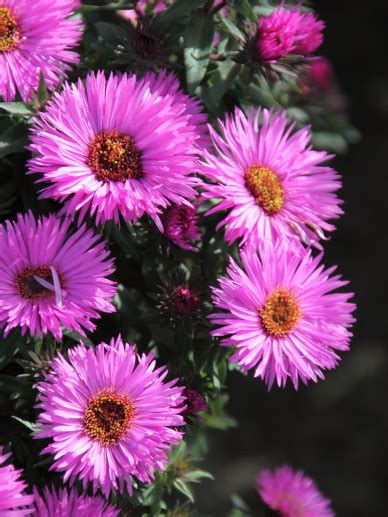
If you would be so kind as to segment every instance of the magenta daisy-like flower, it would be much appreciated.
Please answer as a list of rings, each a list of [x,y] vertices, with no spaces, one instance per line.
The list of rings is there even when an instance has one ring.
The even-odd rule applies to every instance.
[[[179,206],[173,205],[167,209],[162,218],[164,230],[164,233],[167,239],[180,248],[190,251],[199,251],[192,243],[193,241],[197,241],[202,237],[198,225],[198,216],[196,207],[192,207],[183,205]]]
[[[55,2],[49,0],[0,0],[0,95],[7,101],[12,101],[19,92],[24,101],[29,101],[38,85],[42,73],[47,86],[51,91],[65,75],[66,71],[71,69],[69,65],[78,62],[79,58],[78,54],[72,50],[79,42],[81,35],[81,21],[68,18],[80,4],[80,0],[63,0]]]
[[[228,210],[227,215],[220,223],[217,228],[225,226],[225,239],[230,244],[241,238],[242,244],[248,243],[256,247],[262,240],[269,240],[279,237],[287,239],[297,234],[305,244],[316,244],[319,238],[324,238],[323,231],[331,231],[336,228],[327,221],[338,217],[342,212],[340,206],[341,202],[335,195],[341,184],[338,174],[332,168],[320,165],[331,157],[327,153],[313,150],[309,145],[311,134],[307,127],[293,133],[294,126],[288,124],[285,112],[275,113],[259,109],[246,116],[237,108],[233,116],[227,116],[225,122],[219,121],[221,135],[210,127],[215,152],[204,151],[205,161],[201,167],[202,173],[215,183],[205,185],[206,191],[203,195],[204,200],[216,198],[216,204],[206,214]]]
[[[296,8],[290,10],[280,7],[272,12],[270,16],[260,18],[257,28],[257,32],[254,41],[254,50],[259,61],[265,64],[273,64],[290,54],[294,54],[306,56],[311,54],[323,43],[323,36],[322,32],[325,26],[323,21],[317,19],[313,13],[309,12],[301,12]]]
[[[115,517],[119,515],[119,510],[106,502],[102,497],[96,496],[91,497],[86,495],[79,495],[74,488],[68,491],[67,489],[61,489],[57,492],[54,487],[51,491],[46,487],[42,496],[35,487],[34,489],[35,505],[35,510],[32,515],[35,517],[69,517],[73,516],[92,517]]]
[[[326,269],[320,264],[321,256],[313,258],[310,252],[279,241],[274,244],[270,240],[260,247],[260,256],[251,249],[245,249],[241,254],[243,268],[239,267],[232,258],[226,276],[220,279],[218,288],[213,288],[213,304],[224,311],[211,315],[212,322],[220,327],[211,333],[222,338],[221,345],[236,348],[230,360],[239,364],[244,373],[253,368],[255,377],[261,377],[270,388],[275,380],[279,386],[284,386],[289,378],[297,389],[299,378],[306,384],[310,380],[316,381],[324,378],[322,370],[335,368],[339,360],[338,351],[348,351],[351,334],[349,328],[355,319],[351,316],[356,306],[348,301],[354,293],[332,292],[347,284],[338,275],[330,276],[336,267]]]
[[[196,195],[195,188],[199,181],[192,174],[197,161],[198,144],[204,141],[206,115],[200,113],[199,103],[179,90],[179,84],[174,75],[148,73],[140,80],[134,75],[112,75],[106,80],[102,72],[87,76],[85,86],[81,81],[73,85],[66,85],[62,93],[57,95],[44,112],[35,121],[30,149],[37,154],[30,163],[30,172],[43,174],[42,180],[50,184],[43,189],[42,197],[66,201],[66,211],[71,214],[79,210],[81,217],[88,211],[95,216],[97,222],[111,220],[118,222],[120,214],[127,220],[136,220],[147,212],[163,231],[163,227],[159,216],[170,204],[189,205]]]
[[[53,470],[64,472],[64,481],[80,478],[86,487],[88,481],[92,482],[95,491],[99,486],[105,495],[118,488],[122,490],[125,484],[130,494],[132,490],[132,476],[143,482],[151,483],[155,470],[164,470],[167,460],[167,452],[182,439],[182,433],[175,428],[184,424],[182,413],[184,409],[183,388],[176,386],[177,380],[165,381],[168,372],[164,367],[156,368],[153,354],[137,356],[134,346],[123,343],[120,337],[109,344],[102,343],[94,349],[88,349],[82,344],[68,351],[68,359],[60,355],[51,362],[51,370],[44,381],[38,384],[41,431],[36,434],[36,438],[51,438],[51,444],[41,452],[54,454]]]
[[[30,212],[25,215],[19,214],[16,222],[8,221],[5,227],[0,227],[0,322],[6,325],[5,330],[7,334],[12,328],[20,326],[23,334],[28,330],[30,334],[40,336],[50,332],[59,340],[62,336],[62,326],[84,335],[83,328],[92,331],[95,327],[90,318],[99,318],[99,312],[111,312],[115,310],[111,302],[116,292],[115,285],[108,277],[114,271],[113,264],[99,237],[83,225],[73,233],[69,232],[70,220],[62,221],[54,215],[37,219]]]
[[[274,511],[281,517],[335,517],[330,501],[325,497],[321,493],[312,479],[304,475],[303,471],[294,471],[288,466],[283,466],[272,471],[268,470],[264,470],[258,475],[256,480],[258,493],[267,506]]]
[[[13,465],[4,465],[4,464],[11,454],[3,454],[3,447],[0,446],[0,515],[12,517],[22,517],[31,515],[32,508],[31,506],[34,500],[33,495],[26,495],[24,492],[26,485],[23,481],[20,480],[21,475],[21,471],[16,469]]]

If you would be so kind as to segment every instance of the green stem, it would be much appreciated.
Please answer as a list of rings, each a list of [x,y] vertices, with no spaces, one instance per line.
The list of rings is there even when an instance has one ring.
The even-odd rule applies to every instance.
[[[113,3],[111,4],[99,6],[93,5],[83,5],[77,9],[78,14],[79,13],[97,11],[113,11],[133,9],[135,7],[135,3],[127,3],[123,4],[117,3]]]

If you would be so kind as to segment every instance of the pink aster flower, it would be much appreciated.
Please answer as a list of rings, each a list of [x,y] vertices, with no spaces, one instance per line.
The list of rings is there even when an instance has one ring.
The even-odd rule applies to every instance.
[[[46,375],[46,379],[38,384],[41,430],[36,434],[36,438],[50,438],[52,443],[41,453],[51,453],[54,457],[53,469],[64,473],[64,481],[82,479],[85,487],[88,481],[92,481],[94,492],[99,486],[106,497],[112,489],[123,490],[125,483],[128,491],[132,493],[132,476],[145,483],[151,483],[155,470],[163,471],[167,462],[167,452],[182,439],[182,433],[175,428],[185,423],[181,414],[184,410],[182,388],[176,386],[176,380],[166,382],[167,371],[164,367],[156,368],[153,354],[137,356],[134,346],[123,343],[120,337],[109,344],[102,343],[95,348],[87,348],[82,344],[69,350],[67,360],[60,354],[51,363],[52,370]]]
[[[221,135],[209,126],[214,146],[214,152],[203,151],[205,162],[201,168],[202,174],[216,183],[203,185],[207,189],[202,198],[220,200],[206,214],[228,210],[226,217],[220,222],[217,229],[225,225],[225,239],[230,244],[241,238],[243,244],[248,243],[256,246],[264,239],[273,239],[279,236],[287,240],[296,234],[307,244],[317,244],[317,237],[324,238],[323,231],[331,231],[336,228],[327,220],[337,218],[343,212],[340,208],[341,202],[334,193],[342,186],[338,175],[332,168],[320,165],[331,157],[326,152],[316,151],[309,146],[311,132],[307,127],[293,132],[294,125],[289,125],[285,112],[274,113],[264,110],[251,111],[247,117],[237,108],[233,116],[226,116],[225,122],[219,121]]]
[[[119,510],[106,502],[102,497],[96,496],[91,497],[86,495],[79,495],[74,488],[68,491],[67,489],[61,489],[57,492],[54,487],[51,491],[46,487],[42,496],[35,487],[34,489],[35,505],[35,510],[32,515],[34,517],[69,517],[73,516],[92,517],[115,517],[119,515]]]
[[[197,162],[198,144],[203,142],[206,116],[201,114],[198,101],[192,99],[179,90],[179,84],[174,75],[148,73],[139,81],[135,75],[111,75],[107,80],[101,72],[88,75],[85,86],[81,81],[73,85],[66,85],[35,121],[30,149],[37,154],[30,163],[30,172],[43,174],[42,181],[49,182],[49,186],[43,189],[41,197],[67,201],[65,209],[69,214],[79,211],[82,217],[89,210],[98,223],[112,219],[118,223],[120,214],[127,220],[136,220],[147,212],[162,230],[162,225],[159,215],[171,203],[189,205],[196,194],[195,187],[199,181],[191,174]]]
[[[209,410],[209,407],[204,397],[194,389],[185,388],[183,394],[186,398],[186,407],[183,414],[186,416],[197,416],[201,412],[205,412]]]
[[[202,237],[198,225],[198,216],[196,208],[183,205],[179,206],[173,205],[167,209],[163,216],[163,224],[165,237],[180,248],[191,251],[199,251],[196,247],[192,245],[192,241],[197,241]]]
[[[324,57],[318,57],[310,60],[307,73],[307,80],[317,89],[324,92],[328,90],[332,87],[334,79],[334,71],[332,65],[329,60]]]
[[[71,49],[78,45],[81,35],[81,20],[69,19],[73,12],[80,4],[80,0],[62,0],[58,2],[47,0],[0,0],[0,95],[7,101],[12,101],[16,96],[18,91],[24,101],[29,101],[33,93],[38,87],[41,73],[43,74],[47,87],[51,90],[55,88],[61,79],[66,75],[66,71],[72,69],[69,65],[79,62],[79,55]]]
[[[281,517],[334,517],[335,515],[331,508],[329,500],[325,497],[321,493],[313,480],[305,475],[302,471],[294,471],[288,466],[282,466],[271,472],[270,470],[264,470],[258,475],[256,480],[258,493],[264,502]]]
[[[4,465],[4,464],[11,454],[3,454],[3,447],[0,447],[0,515],[12,517],[23,517],[31,514],[32,509],[31,506],[35,498],[31,495],[26,495],[24,492],[26,485],[23,481],[20,480],[21,474],[20,470],[15,469],[13,465]]]
[[[276,9],[267,17],[261,17],[258,24],[255,40],[255,50],[260,61],[264,63],[275,63],[280,59],[293,52],[295,45],[295,39],[296,29],[294,21],[294,16],[295,12],[284,9]]]
[[[222,338],[221,345],[235,348],[230,360],[239,364],[243,372],[253,369],[255,377],[261,377],[270,388],[275,380],[279,386],[284,387],[289,377],[297,390],[299,378],[306,384],[310,380],[317,381],[324,378],[322,370],[335,368],[340,360],[337,351],[348,351],[351,334],[349,328],[355,319],[351,316],[356,306],[348,301],[354,293],[332,292],[347,284],[339,275],[330,276],[336,268],[325,269],[320,263],[322,255],[313,258],[310,250],[304,250],[278,240],[275,244],[268,240],[261,245],[259,257],[252,249],[245,249],[241,254],[243,268],[239,267],[231,258],[226,277],[219,279],[219,288],[213,288],[213,301],[215,306],[224,311],[211,315],[212,323],[220,327],[211,333]]]
[[[0,228],[0,323],[6,324],[5,330],[7,334],[12,328],[20,326],[23,334],[28,330],[31,334],[40,336],[50,332],[59,340],[62,336],[62,326],[84,335],[83,328],[93,331],[95,326],[89,319],[100,317],[98,312],[113,312],[114,308],[110,302],[115,294],[115,284],[107,278],[114,270],[113,263],[99,237],[83,225],[73,233],[69,233],[70,220],[62,221],[54,215],[35,219],[30,211],[26,216],[19,214],[16,222],[7,221],[6,226]]]
[[[309,55],[315,51],[323,42],[323,37],[322,32],[324,28],[324,22],[318,20],[314,14],[310,12],[300,12],[297,7],[290,10],[279,7],[272,12],[270,16],[260,18],[254,42],[254,47],[258,57],[261,62],[271,64],[275,63],[280,59],[285,57],[290,54],[297,54],[305,56]]]

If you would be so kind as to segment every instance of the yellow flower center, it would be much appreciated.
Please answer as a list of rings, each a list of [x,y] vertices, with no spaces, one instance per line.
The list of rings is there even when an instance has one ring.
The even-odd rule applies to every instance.
[[[0,53],[5,52],[11,50],[15,47],[19,40],[19,29],[18,25],[16,21],[12,15],[9,9],[5,7],[0,7]]]
[[[251,166],[246,170],[244,175],[245,183],[249,191],[255,198],[262,209],[269,215],[275,215],[281,210],[284,204],[284,192],[278,177],[271,169],[263,166]]]
[[[134,416],[134,407],[133,403],[127,396],[115,393],[112,389],[106,389],[91,398],[86,409],[83,421],[84,431],[90,438],[99,442],[103,445],[115,445],[125,433],[129,426]]]
[[[137,148],[133,138],[116,130],[99,132],[89,146],[89,152],[87,164],[94,173],[97,180],[104,181],[123,182],[130,178],[137,179],[141,178],[144,173],[142,167],[140,151]]]
[[[301,310],[294,295],[287,288],[277,288],[268,296],[264,306],[260,309],[259,314],[263,325],[266,331],[270,336],[279,337],[283,337],[289,334],[289,332],[295,328],[301,316]]]

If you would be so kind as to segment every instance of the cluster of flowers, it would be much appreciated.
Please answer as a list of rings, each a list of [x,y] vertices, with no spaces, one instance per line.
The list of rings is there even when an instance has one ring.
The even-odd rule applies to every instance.
[[[322,252],[315,257],[311,248],[321,249],[326,233],[336,229],[331,221],[343,214],[337,192],[341,185],[340,176],[326,163],[331,156],[310,148],[310,128],[295,129],[284,113],[258,109],[245,114],[239,109],[217,122],[217,130],[208,124],[199,101],[184,94],[174,74],[149,72],[140,79],[135,75],[90,73],[84,82],[64,85],[34,119],[31,131],[29,173],[38,176],[42,196],[63,204],[60,213],[36,219],[31,212],[0,228],[0,321],[6,333],[16,327],[33,335],[53,334],[60,341],[63,327],[85,336],[85,330],[93,331],[100,312],[114,312],[115,282],[109,278],[116,268],[101,238],[82,222],[87,214],[97,223],[138,220],[146,213],[172,244],[196,252],[195,241],[200,240],[198,206],[210,205],[206,215],[221,212],[226,242],[240,245],[239,261],[231,258],[227,273],[213,289],[213,304],[220,310],[210,316],[213,336],[220,337],[222,346],[234,348],[230,360],[271,386],[321,380],[325,370],[337,367],[340,351],[348,350],[354,309],[350,294],[336,291],[347,283],[321,264]],[[132,490],[133,478],[150,484],[156,471],[165,469],[168,451],[183,438],[185,398],[190,395],[197,410],[205,404],[174,381],[166,381],[167,369],[157,368],[152,354],[138,355],[134,345],[125,344],[120,337],[91,349],[82,344],[68,351],[68,358],[58,354],[44,380],[38,384],[39,431],[34,436],[51,440],[44,452],[54,455],[53,469],[63,473],[64,482],[79,479],[108,496],[111,490]],[[73,50],[81,35],[81,21],[70,16],[81,2],[36,0],[31,10],[28,0],[0,0],[0,95],[6,100],[14,100],[17,90],[24,100],[29,100],[39,84],[39,70],[51,91],[78,57]],[[323,23],[312,14],[280,7],[268,17],[260,19],[254,41],[258,59],[269,64],[292,54],[306,56],[314,52],[322,40]],[[285,467],[274,474],[266,472],[259,477],[259,491],[265,503],[285,516],[295,516],[294,507],[308,508],[303,515],[333,515],[311,481]],[[0,472],[10,487],[1,500],[5,508],[35,504],[35,515],[47,515],[56,504],[85,507],[84,513],[117,514],[99,498],[79,496],[74,490],[19,496],[24,488],[16,471],[4,466]],[[79,226],[72,232],[70,220],[77,214]]]

